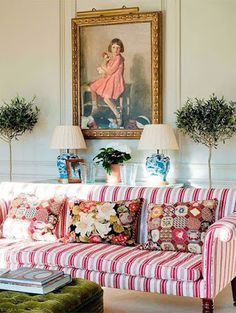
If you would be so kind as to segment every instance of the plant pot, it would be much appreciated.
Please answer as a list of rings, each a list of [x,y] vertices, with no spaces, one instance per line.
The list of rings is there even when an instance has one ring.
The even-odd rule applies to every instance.
[[[120,183],[121,181],[120,169],[120,165],[118,164],[112,164],[111,167],[111,175],[107,174],[106,178],[107,182],[108,183],[112,183],[112,184],[116,183]]]

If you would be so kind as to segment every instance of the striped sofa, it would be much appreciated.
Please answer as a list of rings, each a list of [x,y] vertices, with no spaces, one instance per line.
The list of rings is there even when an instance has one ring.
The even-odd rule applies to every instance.
[[[25,266],[55,269],[59,269],[76,277],[85,278],[98,283],[103,286],[115,288],[126,289],[182,296],[201,298],[203,305],[202,312],[209,313],[213,312],[213,302],[218,293],[231,281],[232,287],[236,287],[236,233],[236,190],[230,189],[173,188],[136,187],[99,185],[65,184],[0,183],[0,198],[4,199],[6,204],[2,206],[0,213],[0,223],[5,219],[11,198],[22,192],[34,194],[41,198],[51,197],[57,195],[65,195],[69,197],[77,196],[82,199],[109,201],[142,197],[146,200],[141,214],[139,229],[139,242],[144,243],[147,239],[147,227],[146,223],[147,213],[146,207],[149,202],[160,203],[167,203],[179,201],[199,200],[217,198],[219,202],[216,214],[217,221],[208,230],[205,240],[202,255],[187,253],[167,251],[154,251],[140,250],[135,247],[128,247],[106,244],[76,244],[72,243],[66,244],[58,242],[54,243],[35,241],[19,241],[0,238],[0,266],[14,269],[20,266]],[[56,232],[58,237],[62,237],[66,234],[69,223],[69,213],[66,207],[62,213]],[[236,301],[236,288],[234,294],[234,301]]]

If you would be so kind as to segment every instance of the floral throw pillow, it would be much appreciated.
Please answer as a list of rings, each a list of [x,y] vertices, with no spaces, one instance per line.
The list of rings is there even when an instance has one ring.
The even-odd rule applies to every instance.
[[[31,195],[22,193],[15,198],[11,201],[11,206],[6,219],[3,224],[3,237],[10,239],[40,240],[45,241],[56,241],[57,237],[53,234],[57,223],[59,215],[64,204],[64,199],[60,198],[53,198],[46,200],[42,200],[38,199],[35,195]]]
[[[126,200],[114,202],[83,201],[77,201],[72,205],[71,210],[72,221],[69,230],[69,236],[68,241],[73,242],[98,243],[103,242],[114,244],[127,245],[133,245],[136,241],[137,234],[136,233],[139,213],[142,203],[142,199],[135,199],[133,200]]]
[[[210,200],[196,201],[182,203],[166,204],[156,204],[150,203],[148,206],[148,241],[146,244],[139,246],[140,249],[159,250],[189,252],[198,254],[202,253],[202,248],[206,232],[208,228],[215,220],[215,212],[218,202],[215,198]]]

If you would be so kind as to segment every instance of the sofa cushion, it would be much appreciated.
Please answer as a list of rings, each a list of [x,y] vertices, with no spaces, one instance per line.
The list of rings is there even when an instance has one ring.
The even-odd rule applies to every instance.
[[[71,223],[69,229],[69,242],[98,243],[105,242],[113,244],[128,245],[133,245],[137,239],[137,228],[139,213],[142,205],[143,199],[135,199],[131,200],[126,200],[114,202],[85,201],[77,200],[71,205]]]
[[[148,242],[138,248],[142,249],[189,252],[194,253],[201,254],[205,235],[208,228],[215,220],[215,212],[218,202],[215,198],[210,200],[196,201],[168,204],[158,204],[150,203],[148,206]]]
[[[54,241],[58,239],[54,234],[54,230],[58,221],[58,218],[64,203],[63,197],[56,198],[52,198],[45,200],[38,199],[35,195],[21,193],[16,197],[12,200],[8,214],[6,219],[3,223],[3,237],[10,239],[44,240],[49,241]]]
[[[10,202],[0,198],[0,225],[2,224],[5,219],[6,219],[8,210],[9,203]]]
[[[7,267],[11,264],[17,267],[17,265],[34,267],[41,266],[47,267],[68,268],[108,273],[115,273],[149,278],[184,281],[196,281],[202,277],[201,267],[202,257],[203,256],[189,253],[166,251],[156,251],[140,250],[136,247],[120,246],[101,243],[95,244],[93,243],[89,244],[77,243],[79,244],[68,243],[68,244],[31,241],[26,242],[22,241],[16,241],[5,239],[0,239],[0,263],[3,267]]]
[[[41,199],[48,199],[56,196],[65,195],[70,198],[76,196],[82,199],[101,201],[112,201],[141,198],[139,197],[145,198],[145,203],[168,203],[183,202],[217,198],[219,203],[216,209],[216,220],[229,215],[236,210],[236,193],[234,189],[222,188],[217,189],[213,188],[169,188],[171,187],[162,188],[138,186],[133,187],[129,186],[119,185],[85,184],[55,184],[11,182],[5,182],[1,184],[0,193],[0,197],[8,201],[12,199],[22,192],[27,193],[34,194]],[[55,232],[58,238],[63,237],[67,234],[69,224],[69,213],[66,207],[62,211],[58,225],[56,227]],[[148,238],[147,223],[147,205],[143,205],[139,227],[139,243],[146,243]]]

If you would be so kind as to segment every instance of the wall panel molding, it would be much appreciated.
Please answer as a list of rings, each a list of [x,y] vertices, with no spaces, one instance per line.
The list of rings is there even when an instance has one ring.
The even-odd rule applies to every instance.
[[[44,179],[57,178],[57,171],[56,160],[54,161],[13,161],[13,181],[34,181]],[[4,160],[6,161],[1,161],[0,168],[0,181],[9,180],[9,161]]]
[[[75,17],[77,8],[77,4],[76,0],[60,0],[59,5],[60,14],[59,29],[59,34],[60,42],[59,40],[60,58],[60,124],[72,124],[72,69],[71,46],[71,19]]]
[[[182,32],[181,23],[181,0],[176,0],[176,41],[177,45],[176,54],[177,63],[176,72],[177,94],[177,108],[180,108],[181,106],[182,100],[181,83],[182,75],[181,66],[182,62],[181,49],[181,30]]]
[[[171,123],[174,127],[175,121],[174,111],[180,106],[181,100],[181,37],[180,4],[180,0],[173,1],[171,0],[166,0],[165,7],[163,13],[165,17],[163,23],[163,60],[164,64],[163,69],[163,78],[164,84],[163,88],[164,96],[164,122]]]
[[[162,11],[166,10],[167,6],[167,0],[161,0],[161,9]]]
[[[176,174],[179,181],[187,183],[188,181],[191,185],[208,186],[208,167],[207,163],[202,164],[198,163],[180,163],[176,165]],[[236,178],[234,174],[236,171],[236,164],[212,164],[212,175],[213,187],[224,187],[228,186],[229,187],[236,188]]]
[[[59,45],[60,71],[60,122],[61,124],[65,124],[66,118],[66,111],[65,90],[65,21],[65,0],[60,0],[59,3]]]

